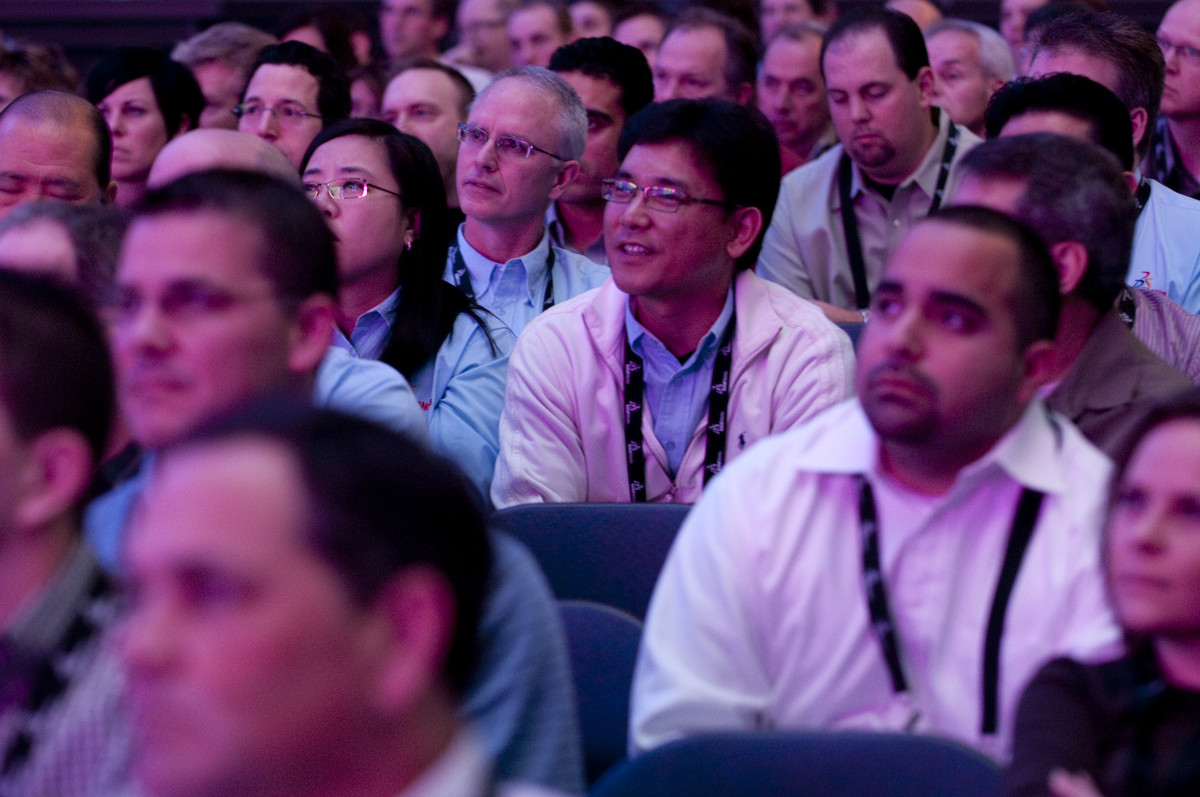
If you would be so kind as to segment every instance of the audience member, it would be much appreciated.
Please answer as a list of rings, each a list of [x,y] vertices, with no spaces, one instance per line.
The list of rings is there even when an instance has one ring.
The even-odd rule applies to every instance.
[[[884,6],[889,9],[903,13],[911,18],[923,32],[933,25],[941,21],[944,17],[941,6],[933,0],[887,0]]]
[[[74,205],[60,202],[38,201],[22,205],[0,220],[0,267],[50,275],[65,284],[76,286],[94,310],[100,310],[111,293],[120,246],[128,223],[127,213],[112,206],[92,205]]]
[[[788,173],[814,158],[838,142],[831,123],[820,56],[824,29],[812,23],[800,23],[783,29],[769,43],[759,67],[757,85],[757,106],[770,120],[779,141],[783,175]]]
[[[1165,61],[1164,86],[1160,108],[1161,116],[1149,132],[1150,145],[1146,153],[1143,169],[1146,174],[1175,191],[1195,199],[1200,199],[1200,83],[1200,0],[1178,0],[1166,12],[1157,30],[1157,42]]]
[[[953,122],[966,128],[979,137],[985,133],[984,114],[988,101],[996,90],[1015,77],[1015,69],[1011,53],[1002,37],[993,30],[977,23],[958,19],[947,19],[932,25],[923,32],[935,78],[933,102],[945,109]]]
[[[197,126],[204,129],[211,127],[237,129],[238,119],[233,111],[239,102],[258,55],[264,47],[277,43],[276,37],[253,27],[239,22],[221,22],[177,44],[171,55],[172,59],[189,67],[200,87],[205,101]]]
[[[1149,148],[1149,135],[1155,126],[1163,93],[1165,67],[1163,54],[1152,36],[1129,17],[1113,12],[1079,11],[1050,21],[1041,30],[1035,43],[1028,76],[1038,77],[1057,72],[1080,74],[1101,84],[1117,95],[1130,114],[1135,150],[1139,158],[1144,157]]]
[[[571,18],[574,35],[578,38],[594,38],[611,36],[613,29],[613,4],[607,0],[574,0],[568,4],[568,11]]]
[[[841,144],[784,178],[778,211],[765,237],[758,268],[759,275],[788,287],[803,297],[824,302],[827,314],[835,321],[862,321],[887,256],[911,224],[939,207],[954,192],[959,177],[958,162],[979,138],[950,121],[948,114],[932,107],[934,79],[921,33],[914,22],[902,13],[866,6],[844,14],[826,35],[821,56],[832,122]]]
[[[341,68],[348,73],[370,61],[370,37],[356,37],[352,22],[353,15],[342,9],[336,9],[326,4],[313,7],[305,7],[286,15],[278,28],[281,41],[301,41],[331,55]]]
[[[441,40],[446,36],[453,22],[454,14],[453,0],[381,0],[378,17],[380,37],[389,62],[394,66],[407,59],[418,57],[437,57]]]
[[[268,175],[299,188],[301,184],[299,174],[279,149],[262,139],[251,134],[222,129],[193,130],[181,135],[167,144],[160,153],[151,169],[148,184],[150,188],[160,188],[187,174],[214,169],[246,170]]]
[[[205,430],[165,452],[133,524],[125,558],[131,590],[118,645],[137,742],[133,769],[142,788],[159,797],[235,794],[243,797],[446,794],[509,797],[547,795],[547,790],[504,785],[479,738],[458,711],[479,657],[478,628],[492,556],[484,524],[456,470],[402,437],[347,415],[271,406]]]
[[[1200,734],[1200,659],[1194,641],[1200,629],[1196,608],[1200,603],[1200,587],[1194,566],[1196,518],[1190,508],[1200,503],[1200,396],[1193,392],[1156,407],[1140,425],[1119,464],[1111,489],[1103,557],[1110,598],[1130,646],[1125,656],[1096,666],[1063,658],[1047,663],[1026,689],[1017,712],[1013,761],[1006,773],[1003,793],[1008,797],[1185,794],[1200,793],[1200,774],[1192,751]]]
[[[20,96],[0,113],[0,219],[20,204],[40,199],[48,199],[79,204],[112,202],[117,187],[110,179],[112,137],[103,117],[94,105],[79,97],[62,91],[40,90]]]
[[[515,66],[529,66],[548,67],[554,51],[573,40],[574,34],[570,15],[565,4],[556,0],[524,0],[511,12],[507,22],[507,34],[512,52],[512,61]]]
[[[1115,154],[1126,171],[1139,208],[1132,251],[1126,282],[1136,287],[1158,292],[1189,311],[1200,310],[1200,204],[1151,180],[1140,179],[1133,173],[1134,161],[1132,146],[1121,139],[1132,127],[1120,117],[1128,113],[1110,90],[1082,76],[1059,72],[1039,79],[1016,81],[998,92],[986,114],[990,135],[1030,132],[1057,132],[1086,140]]]
[[[334,240],[318,209],[294,188],[266,176],[242,172],[210,172],[189,175],[148,194],[125,239],[111,319],[120,404],[135,441],[152,451],[168,447],[217,414],[270,394],[312,395],[318,365],[327,359],[335,317],[337,271]],[[530,556],[516,545],[497,545],[495,575],[489,589],[484,632],[485,659],[472,684],[465,709],[477,721],[489,752],[496,757],[501,777],[529,779],[578,793],[582,770],[566,655],[551,597]],[[88,538],[104,563],[114,568],[129,514],[152,469],[152,459],[137,476],[91,504],[86,520]],[[416,439],[428,436],[422,414],[410,391],[391,400],[390,412],[408,422],[392,426]],[[363,362],[340,352],[351,363]]]
[[[580,255],[552,246],[543,220],[550,203],[563,195],[578,173],[587,138],[587,116],[581,100],[569,84],[553,72],[535,67],[523,67],[501,73],[473,103],[467,122],[459,127],[460,148],[456,173],[458,199],[466,219],[457,234],[457,245],[448,259],[446,278],[497,316],[518,336],[532,317],[553,305],[604,283],[609,271]]]
[[[776,38],[783,29],[804,23],[814,23],[828,28],[837,18],[837,0],[761,0],[759,19],[762,38],[768,42]]]
[[[682,13],[670,27],[658,50],[653,71],[655,102],[673,99],[701,99],[710,97],[748,105],[754,104],[755,70],[758,59],[758,46],[753,34],[734,18],[708,8],[694,7]]]
[[[73,797],[118,793],[128,773],[129,737],[121,716],[119,672],[102,638],[117,614],[115,590],[80,539],[79,508],[96,466],[104,452],[113,405],[113,372],[102,328],[78,297],[46,278],[0,270],[0,455],[3,459],[0,522],[0,639],[4,652],[0,670],[3,698],[0,702],[0,792],[9,797]]]
[[[356,357],[381,360],[398,370],[409,382],[424,413],[433,447],[464,470],[484,500],[488,497],[499,445],[498,432],[512,332],[442,279],[447,252],[446,209],[435,157],[421,141],[377,120],[350,119],[326,129],[314,141],[302,164],[305,192],[321,211],[333,233],[338,257],[339,286],[338,325],[333,342]]]
[[[584,105],[588,122],[587,144],[581,157],[578,175],[547,211],[546,222],[552,245],[583,254],[596,263],[607,264],[604,239],[604,216],[606,204],[602,194],[602,180],[614,174],[619,164],[618,141],[626,120],[653,100],[653,86],[650,69],[640,51],[607,37],[578,40],[557,50],[550,61],[550,69],[559,74],[579,95]]]
[[[622,161],[613,178],[605,181],[605,235],[613,277],[604,287],[552,310],[530,324],[514,352],[501,427],[501,453],[492,494],[497,507],[526,502],[694,502],[714,474],[759,439],[794,426],[851,394],[852,355],[848,340],[812,306],[751,273],[763,232],[778,194],[778,166],[769,123],[757,111],[726,102],[678,100],[651,106],[630,118],[619,142]]]
[[[420,138],[432,151],[437,161],[447,204],[456,220],[453,227],[463,220],[459,206],[455,174],[459,148],[458,126],[466,121],[475,93],[469,81],[456,69],[431,59],[418,59],[402,64],[385,89],[382,106],[383,119],[401,131]]]
[[[622,43],[640,49],[652,71],[655,66],[659,47],[666,34],[670,18],[650,2],[638,2],[628,6],[616,16],[612,37]]]
[[[457,29],[460,39],[460,46],[445,54],[450,64],[457,66],[472,66],[494,74],[512,67],[511,49],[507,33],[507,21],[515,5],[515,0],[460,0],[457,13]]]
[[[1000,0],[999,32],[1007,44],[1013,57],[1015,63],[1019,65],[1022,60],[1022,51],[1028,39],[1026,28],[1026,23],[1029,16],[1038,9],[1051,3],[1052,0]]]
[[[384,91],[388,81],[387,75],[378,67],[371,65],[367,65],[354,68],[347,72],[351,102],[350,118],[382,118],[382,104]]]
[[[8,40],[0,48],[0,112],[14,99],[28,92],[43,89],[50,89],[73,92],[79,83],[78,73],[57,45],[13,41]]]
[[[956,206],[916,223],[893,251],[872,300],[873,312],[858,344],[857,399],[836,406],[801,427],[759,443],[714,482],[688,517],[675,541],[651,601],[635,675],[631,709],[631,746],[640,751],[703,730],[781,728],[867,729],[930,733],[957,739],[1002,759],[1008,752],[1017,697],[1037,668],[1054,654],[1081,657],[1112,654],[1119,636],[1105,603],[1096,538],[1110,464],[1070,423],[1048,411],[1036,396],[1048,378],[1059,302],[1055,267],[1037,234],[995,211]]]
[[[121,207],[133,207],[145,193],[148,175],[155,158],[168,141],[195,126],[205,104],[199,85],[187,67],[150,48],[122,47],[111,51],[90,70],[84,82],[84,92],[87,99],[96,105],[109,127],[113,141],[111,175],[117,187],[115,202]]]
[[[280,149],[297,170],[301,158],[314,137],[322,128],[348,117],[351,107],[348,79],[329,55],[301,42],[286,42],[264,48],[258,57],[237,109],[239,131],[256,135]]]
[[[1188,379],[1140,343],[1114,309],[1127,269],[1137,209],[1117,161],[1089,143],[1049,133],[999,137],[977,147],[963,161],[964,175],[955,202],[984,205],[1009,214],[1030,225],[1046,242],[1058,270],[1062,307],[1049,374],[1053,390],[1045,397],[1049,407],[1070,419],[1091,442],[1112,456],[1119,451],[1147,405],[1189,387]]]

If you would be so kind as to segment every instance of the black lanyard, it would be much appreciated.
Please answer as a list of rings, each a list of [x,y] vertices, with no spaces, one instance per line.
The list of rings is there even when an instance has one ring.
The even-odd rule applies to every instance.
[[[995,735],[998,725],[999,660],[1007,606],[1026,550],[1034,529],[1044,494],[1026,487],[1022,493],[1014,517],[1000,574],[996,586],[985,635],[982,671],[982,710],[981,732],[986,735]],[[864,476],[858,475],[863,576],[866,598],[873,630],[881,646],[891,677],[893,689],[896,693],[908,692],[908,687],[900,659],[898,634],[889,606],[886,587],[880,563],[877,513],[872,488]]]
[[[839,187],[842,223],[851,273],[854,283],[857,309],[866,309],[870,302],[870,290],[868,285],[860,235],[851,194],[852,174],[852,162],[849,156],[843,151],[839,165]],[[929,215],[937,211],[941,204],[959,139],[958,125],[951,123],[941,158],[938,177],[929,211]]]
[[[626,332],[624,372],[625,441],[631,500],[634,503],[646,502],[646,468],[642,422],[645,387],[643,360],[632,348]],[[715,360],[708,402],[708,416],[703,484],[705,484],[723,468],[727,433],[727,420],[732,364],[732,345],[736,323],[735,309],[720,341]]]
[[[455,246],[454,251],[454,266],[452,272],[455,284],[472,302],[476,302],[477,298],[472,285],[468,271],[460,250]],[[542,309],[543,313],[554,305],[552,272],[555,262],[554,246],[550,246],[546,262],[547,279]]]

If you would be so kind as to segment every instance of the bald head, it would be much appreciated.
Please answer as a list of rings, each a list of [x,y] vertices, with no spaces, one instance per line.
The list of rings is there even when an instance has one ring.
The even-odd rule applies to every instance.
[[[41,90],[20,96],[0,113],[0,217],[19,204],[38,199],[46,199],[82,203],[110,201],[115,192],[110,179],[111,137],[104,119],[91,103],[70,93],[53,90]]]
[[[251,134],[225,129],[197,129],[178,136],[167,144],[158,155],[151,169],[148,181],[149,188],[158,188],[187,174],[214,169],[230,169],[251,171],[274,177],[299,187],[300,181],[299,174],[282,152],[267,141]]]

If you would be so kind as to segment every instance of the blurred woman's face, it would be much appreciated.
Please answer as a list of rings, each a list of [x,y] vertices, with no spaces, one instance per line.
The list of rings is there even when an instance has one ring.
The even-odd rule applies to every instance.
[[[306,185],[333,182],[334,186],[344,185],[348,180],[370,183],[366,195],[355,199],[333,199],[325,187],[321,188],[314,201],[325,217],[334,235],[338,258],[339,276],[343,285],[395,271],[400,257],[415,233],[401,199],[379,188],[402,194],[402,189],[389,166],[385,150],[381,144],[364,136],[351,135],[330,140],[315,150],[304,171],[303,180]]]
[[[1178,419],[1157,426],[1141,440],[1116,490],[1107,533],[1107,567],[1112,597],[1121,623],[1130,631],[1161,636],[1200,636],[1200,420]]]
[[[113,135],[112,178],[119,182],[145,182],[155,158],[169,139],[165,121],[158,105],[148,76],[121,85],[97,104]]]

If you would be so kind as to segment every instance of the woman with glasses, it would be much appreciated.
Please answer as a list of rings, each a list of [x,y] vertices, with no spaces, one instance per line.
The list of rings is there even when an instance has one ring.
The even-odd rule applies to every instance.
[[[330,126],[317,135],[303,158],[301,169],[306,193],[321,209],[334,234],[339,262],[339,327],[335,343],[365,358],[379,359],[393,366],[409,380],[425,414],[434,448],[463,467],[486,501],[498,448],[498,430],[508,358],[514,339],[507,327],[442,279],[447,257],[447,209],[441,177],[434,156],[424,143],[379,120],[351,119]]]
[[[1110,498],[1103,557],[1111,603],[1126,634],[1128,653],[1122,658],[1095,666],[1061,658],[1046,665],[1026,689],[1016,719],[1013,761],[1006,775],[1004,794],[1067,797],[1162,797],[1200,794],[1200,392],[1190,392],[1153,409],[1143,420],[1125,455],[1119,458]]]
[[[111,175],[117,186],[116,205],[128,207],[138,202],[146,191],[146,183],[153,160],[170,139],[196,126],[205,103],[200,87],[187,67],[152,49],[137,47],[121,47],[110,52],[96,64],[88,74],[84,84],[86,98],[100,110],[112,133]]]

